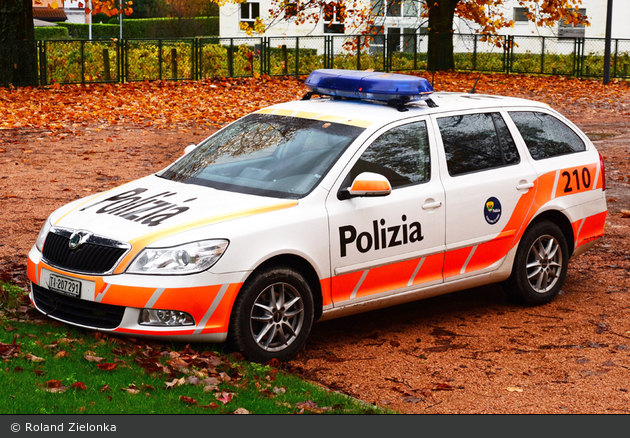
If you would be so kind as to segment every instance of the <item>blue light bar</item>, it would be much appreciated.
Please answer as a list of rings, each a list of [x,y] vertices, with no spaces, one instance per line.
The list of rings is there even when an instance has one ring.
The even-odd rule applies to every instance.
[[[429,100],[430,96],[434,91],[429,81],[424,78],[409,75],[350,70],[326,69],[321,69],[312,71],[305,83],[312,93],[316,94],[359,99],[367,99],[397,103],[401,104],[418,100]]]

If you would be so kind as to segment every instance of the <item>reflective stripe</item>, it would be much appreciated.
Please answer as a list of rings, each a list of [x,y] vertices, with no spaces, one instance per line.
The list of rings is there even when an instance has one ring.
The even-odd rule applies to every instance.
[[[95,297],[95,301],[97,302],[101,302],[103,298],[109,289],[111,285],[112,284],[108,284],[104,290],[96,295]]]
[[[211,305],[208,309],[203,317],[199,322],[196,329],[195,328],[194,334],[200,334],[205,327],[208,322],[219,305],[225,294],[230,284],[225,284],[221,286],[219,291],[215,297]]]
[[[356,285],[350,296],[350,300],[351,299],[355,298],[360,288],[367,276],[369,272],[369,270],[365,270],[362,275],[360,279]]]
[[[413,285],[413,282],[415,278],[420,270],[423,264],[426,259],[426,257],[424,257],[420,259],[417,266],[409,280],[407,286],[409,286]]]
[[[464,274],[466,270],[466,268],[477,248],[477,246],[474,246],[470,252],[469,256],[468,257],[464,263],[460,271],[460,274]]]
[[[147,308],[152,308],[165,290],[165,288],[159,288],[155,290],[155,291],[147,302],[144,307]]]
[[[554,183],[553,186],[550,199],[554,199],[557,190],[560,173],[560,170],[557,170],[555,173]]]

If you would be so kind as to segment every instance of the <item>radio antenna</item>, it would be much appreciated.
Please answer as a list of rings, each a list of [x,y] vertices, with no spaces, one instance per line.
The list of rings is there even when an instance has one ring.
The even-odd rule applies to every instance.
[[[480,72],[478,77],[475,82],[472,88],[469,93],[470,94],[475,94],[475,90],[478,82],[480,78],[482,73]]]

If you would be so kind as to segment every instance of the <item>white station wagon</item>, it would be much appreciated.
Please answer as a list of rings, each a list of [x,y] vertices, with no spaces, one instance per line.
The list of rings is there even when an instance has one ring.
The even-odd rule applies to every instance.
[[[577,127],[545,104],[515,98],[461,93],[433,93],[430,82],[415,76],[329,69],[314,71],[305,82],[311,91],[302,100],[268,107],[235,121],[197,145],[166,169],[115,189],[72,202],[50,214],[27,258],[33,306],[51,318],[81,327],[136,337],[156,337],[181,341],[230,342],[253,361],[289,360],[303,347],[314,322],[483,285],[502,282],[508,294],[529,305],[548,303],[557,295],[565,279],[569,259],[591,248],[603,236],[606,213],[604,162],[591,142]]]

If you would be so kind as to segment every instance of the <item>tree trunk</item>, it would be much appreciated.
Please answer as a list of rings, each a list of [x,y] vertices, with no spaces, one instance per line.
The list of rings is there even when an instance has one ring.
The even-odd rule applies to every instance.
[[[0,85],[12,84],[18,86],[31,85],[38,86],[37,51],[34,36],[34,29],[32,7],[32,0],[0,0]]]
[[[453,24],[455,9],[460,0],[435,0],[429,10],[429,27],[428,32],[429,36],[428,45],[428,70],[432,71],[441,70],[449,70],[454,69],[453,44]]]

